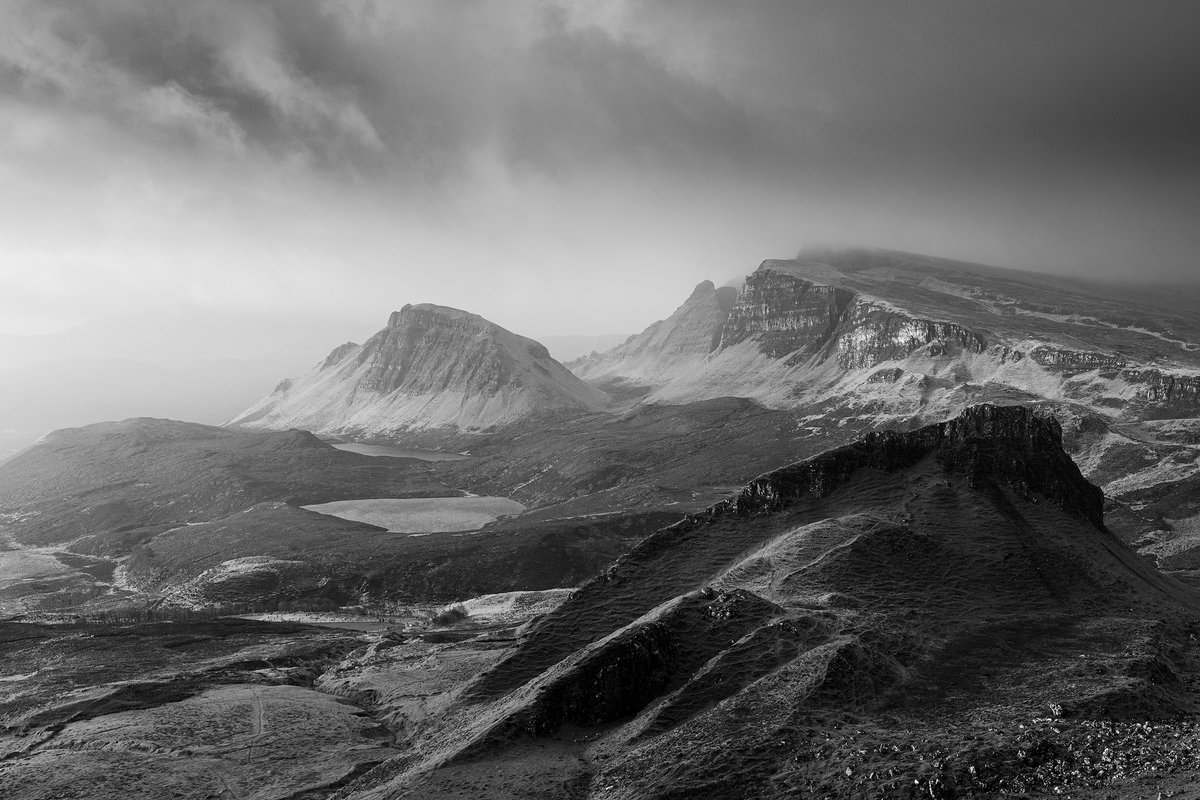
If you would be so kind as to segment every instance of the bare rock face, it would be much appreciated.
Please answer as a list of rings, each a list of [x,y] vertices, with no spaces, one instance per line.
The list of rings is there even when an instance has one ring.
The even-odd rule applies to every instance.
[[[1064,279],[892,251],[853,249],[803,252],[793,259],[764,261],[745,281],[710,351],[686,369],[659,372],[661,379],[641,400],[648,404],[675,406],[727,397],[747,398],[770,409],[797,415],[797,427],[836,447],[863,432],[889,427],[912,428],[955,415],[975,404],[1036,403],[1063,422],[1067,447],[1088,477],[1125,509],[1114,524],[1128,542],[1143,541],[1143,553],[1176,562],[1200,516],[1183,491],[1151,493],[1152,486],[1189,486],[1200,479],[1200,450],[1178,439],[1179,431],[1195,429],[1200,412],[1200,320],[1188,298],[1118,290]],[[639,341],[592,359],[604,362],[606,380],[632,379],[643,354]]]
[[[751,339],[757,339],[763,352],[773,358],[779,358],[806,348],[815,354],[823,344],[831,344],[837,328],[855,299],[853,292],[797,280],[768,267],[767,263],[747,278],[720,336],[719,348],[727,348]]]
[[[1084,372],[1089,370],[1123,368],[1126,364],[1125,360],[1117,356],[1100,353],[1083,351],[1083,352],[1053,347],[1041,346],[1029,351],[1028,356],[1043,367],[1054,368],[1063,372]]]
[[[299,427],[332,434],[385,435],[431,429],[477,431],[502,426],[535,416],[599,410],[608,402],[604,393],[584,383],[551,357],[542,344],[510,332],[474,314],[440,305],[407,305],[390,316],[387,326],[360,346],[350,343],[339,346],[310,374],[284,383],[277,390],[233,420],[232,425],[269,429]]]
[[[648,334],[677,320],[697,296],[672,316],[616,349],[578,365],[582,377],[595,381],[598,363],[606,380],[627,379],[651,373],[659,377],[649,402],[676,404],[724,396],[749,397],[771,408],[859,408],[870,411],[872,426],[907,419],[927,420],[949,415],[1004,390],[1053,402],[1070,402],[1133,419],[1190,416],[1200,408],[1200,321],[1177,310],[1146,306],[1035,275],[891,251],[843,250],[806,252],[791,260],[768,260],[747,277],[708,352],[700,356],[702,336],[692,337],[691,358],[668,370],[652,360]]]
[[[1165,374],[1155,368],[1146,370],[1126,370],[1121,373],[1123,378],[1139,385],[1139,395],[1152,402],[1174,403],[1200,410],[1200,375],[1177,375]]]
[[[983,336],[959,325],[914,316],[884,302],[863,297],[848,289],[817,284],[772,267],[775,262],[766,262],[758,271],[748,277],[721,335],[719,348],[727,348],[748,340],[755,340],[765,355],[797,362],[815,357],[822,359],[833,357],[842,368],[857,369],[873,367],[885,361],[905,358],[921,347],[932,346],[940,356],[958,350],[981,352],[987,347]]]
[[[829,494],[857,470],[867,467],[890,472],[911,466],[931,455],[948,471],[966,476],[969,485],[976,486],[993,479],[1024,495],[1037,494],[1100,527],[1103,523],[1103,493],[1083,477],[1078,467],[1062,449],[1062,427],[1053,417],[1041,416],[1024,406],[979,405],[966,409],[957,418],[909,432],[875,431],[857,442],[767,474],[751,482],[737,496],[704,512],[706,517],[728,513],[742,514],[778,512],[793,500],[807,494],[819,497]]]

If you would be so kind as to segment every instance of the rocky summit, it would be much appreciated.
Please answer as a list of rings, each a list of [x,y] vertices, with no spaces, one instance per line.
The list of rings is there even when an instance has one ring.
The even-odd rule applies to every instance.
[[[369,436],[395,435],[407,431],[478,431],[501,427],[536,416],[594,411],[605,406],[609,398],[601,391],[586,384],[551,357],[544,345],[510,332],[474,314],[440,305],[407,305],[390,316],[387,326],[361,345],[350,343],[338,347],[308,375],[281,382],[274,392],[235,418],[230,424],[250,428],[282,429],[298,427],[326,434]]]

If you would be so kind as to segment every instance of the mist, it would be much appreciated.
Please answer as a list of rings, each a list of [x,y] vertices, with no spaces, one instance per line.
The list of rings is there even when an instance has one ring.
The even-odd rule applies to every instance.
[[[699,280],[724,281],[815,243],[880,246],[1093,280],[1194,284],[1200,271],[1200,153],[1195,5],[1175,2],[816,3],[532,2],[528,3],[192,0],[91,2],[2,0],[0,8],[0,318],[2,364],[28,366],[46,336],[116,318],[129,332],[102,355],[162,365],[135,350],[139,337],[175,342],[171,358],[253,360],[272,350],[277,369],[314,362],[341,341],[362,339],[405,303],[433,302],[467,309],[533,337],[627,335],[668,314]],[[284,331],[322,332],[300,343]]]

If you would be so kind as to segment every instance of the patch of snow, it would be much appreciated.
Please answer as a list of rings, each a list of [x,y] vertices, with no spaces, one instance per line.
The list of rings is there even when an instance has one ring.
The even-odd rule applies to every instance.
[[[22,674],[16,674],[5,676],[0,676],[0,682],[15,682],[25,680],[34,677],[41,671],[36,669],[34,672]]]

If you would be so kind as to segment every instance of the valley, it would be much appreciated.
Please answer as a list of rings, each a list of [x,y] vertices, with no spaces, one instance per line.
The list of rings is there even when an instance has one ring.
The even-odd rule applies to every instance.
[[[0,780],[21,798],[108,797],[379,798],[988,797],[1189,795],[1200,688],[1200,355],[1200,322],[1176,305],[1114,300],[1095,287],[890,251],[813,251],[790,261],[767,261],[738,288],[702,282],[675,312],[609,350],[561,365],[541,345],[464,311],[426,304],[405,307],[363,345],[346,344],[221,427],[145,417],[56,431],[0,464],[0,647],[6,666],[0,677]]]
[[[1069,0],[790,2],[247,0],[6,0],[0,13],[0,800],[1200,800],[1200,110],[1200,3]]]

